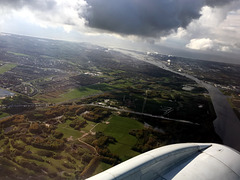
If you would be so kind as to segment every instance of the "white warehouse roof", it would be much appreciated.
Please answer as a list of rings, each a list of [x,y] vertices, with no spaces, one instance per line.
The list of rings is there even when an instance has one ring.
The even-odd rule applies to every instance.
[[[103,172],[88,179],[89,180],[114,180],[112,179],[121,180],[137,180],[141,179],[148,180],[171,180],[169,179],[178,180],[216,180],[214,179],[223,180],[240,180],[240,153],[226,146],[217,144],[210,144],[186,143],[184,144],[178,144],[161,147],[145,153],[128,160],[118,165]]]

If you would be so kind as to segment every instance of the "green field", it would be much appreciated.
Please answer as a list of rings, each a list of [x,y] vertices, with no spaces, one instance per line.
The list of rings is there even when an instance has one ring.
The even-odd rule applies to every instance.
[[[38,152],[41,151],[47,151],[45,150],[41,150],[32,146],[28,145],[25,146],[26,151],[30,151],[36,156],[43,159],[45,161],[43,162],[32,159],[27,159],[27,161],[32,162],[33,162],[39,166],[41,167],[45,167],[47,169],[48,173],[57,173],[59,172],[58,168],[61,168],[63,172],[64,171],[67,171],[65,172],[71,173],[70,179],[73,179],[74,176],[72,176],[74,172],[74,170],[69,169],[63,166],[64,162],[66,162],[68,161],[68,157],[72,157],[67,152],[63,151],[61,153],[62,159],[55,159],[51,157],[43,156],[38,155]],[[18,161],[22,160],[26,160],[26,158],[21,156],[17,156],[16,159]],[[83,166],[79,160],[75,159],[75,161],[78,165],[78,167]],[[31,173],[31,170],[26,169],[28,174]],[[52,152],[55,154],[59,154],[57,152],[51,151]],[[49,163],[46,163],[47,162]]]
[[[95,175],[108,169],[112,167],[112,166],[103,162],[100,162],[100,163],[92,175]]]
[[[28,57],[30,56],[22,53],[19,53],[8,51],[7,50],[8,53],[18,56],[23,56]]]
[[[76,130],[69,126],[69,124],[73,121],[67,120],[65,123],[61,124],[59,124],[56,131],[61,132],[65,135],[62,137],[66,138],[70,138],[68,137],[72,136],[74,140],[81,137],[84,134],[82,133],[78,130]]]
[[[72,89],[67,92],[63,94],[62,94],[56,98],[40,98],[38,99],[53,103],[64,102],[71,100],[77,99],[89,96],[95,94],[103,92],[100,90],[93,89],[86,87],[79,87],[81,88]]]
[[[17,64],[7,63],[7,64],[2,65],[4,66],[0,66],[0,74],[2,74],[9,71],[17,66]]]
[[[79,88],[73,89],[66,93],[62,95],[61,95],[63,99],[72,99],[79,98],[91,95],[96,93],[100,93],[102,91],[98,90],[92,89],[86,87],[83,87]]]
[[[118,116],[114,116],[109,119],[109,124],[100,124],[93,130],[95,131],[99,131],[104,133],[105,135],[114,137],[117,141],[117,143],[115,144],[111,144],[110,143],[109,148],[113,154],[117,154],[123,161],[128,159],[139,154],[139,153],[132,150],[130,149],[136,144],[137,140],[134,136],[129,135],[129,131],[133,129],[141,129],[143,128],[143,124],[134,119],[123,117]]]
[[[97,124],[91,121],[87,121],[87,125],[83,128],[80,129],[83,131],[88,132]],[[84,118],[81,117],[78,118],[81,120],[81,118],[84,120]]]
[[[8,113],[0,112],[0,119],[6,117],[10,115]]]

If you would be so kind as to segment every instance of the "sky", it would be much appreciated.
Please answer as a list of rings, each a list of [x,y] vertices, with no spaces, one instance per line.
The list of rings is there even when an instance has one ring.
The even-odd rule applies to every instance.
[[[91,43],[105,46],[139,50],[147,52],[148,51],[187,57],[225,62],[236,63],[240,64],[240,0],[72,0],[70,1],[64,0],[0,0],[0,32],[17,34],[47,38]]]

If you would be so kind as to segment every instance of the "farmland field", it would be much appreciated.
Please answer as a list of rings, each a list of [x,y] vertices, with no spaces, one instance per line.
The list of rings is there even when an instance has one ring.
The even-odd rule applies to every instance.
[[[129,135],[129,131],[135,129],[141,129],[143,128],[143,124],[139,122],[134,119],[117,116],[114,116],[109,119],[109,124],[101,124],[97,126],[94,130],[103,132],[105,135],[113,137],[117,140],[117,144],[110,144],[109,149],[110,149],[112,153],[119,155],[122,160],[125,160],[133,156],[140,154],[130,149],[136,144],[137,140],[134,136]]]
[[[4,64],[3,66],[0,66],[0,74],[2,74],[9,71],[18,65],[10,63],[6,63],[8,64]]]

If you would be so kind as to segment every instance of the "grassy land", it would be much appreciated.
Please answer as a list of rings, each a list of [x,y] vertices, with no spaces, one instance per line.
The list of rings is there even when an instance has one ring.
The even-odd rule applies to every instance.
[[[28,57],[30,56],[25,54],[19,53],[8,51],[8,53],[18,56],[23,56]]]
[[[96,84],[88,86],[90,88],[95,90],[104,91],[110,91],[114,89],[114,87],[110,86],[111,85],[104,83],[100,83],[102,84]]]
[[[10,115],[8,113],[0,112],[0,119],[5,117]]]
[[[43,55],[41,55],[41,57],[46,58],[52,59],[54,57]]]
[[[42,98],[40,97],[39,99],[47,102],[54,103],[63,102],[75,99],[77,99],[89,96],[95,94],[103,92],[100,90],[93,89],[86,87],[79,87],[81,88],[72,89],[65,93],[55,98]]]
[[[72,139],[76,139],[82,136],[84,134],[82,133],[78,130],[76,130],[69,126],[69,124],[72,122],[69,120],[68,119],[65,123],[61,124],[59,124],[57,130],[59,132],[61,132],[65,135],[62,137],[67,138],[69,138],[71,136],[74,138]]]
[[[71,90],[68,92],[62,95],[61,94],[62,98],[67,99],[71,99],[80,98],[82,97],[91,95],[96,93],[100,93],[101,91],[93,89],[91,89],[86,87],[83,87],[79,88]]]
[[[11,70],[12,69],[17,66],[17,64],[7,63],[7,64],[2,65],[4,66],[0,66],[0,74],[2,74],[6,72]]]
[[[143,124],[134,119],[126,118],[125,117],[113,116],[113,117],[109,119],[109,124],[100,124],[93,130],[103,132],[105,135],[114,137],[117,141],[117,143],[115,144],[110,144],[109,147],[112,153],[119,155],[122,160],[126,160],[130,158],[139,154],[131,149],[135,144],[138,140],[133,136],[129,135],[129,131],[133,129],[141,129],[143,128]]]
[[[86,124],[88,125],[83,128],[80,129],[83,131],[88,132],[97,124],[91,121],[87,121],[88,124]],[[81,118],[81,117],[80,116],[80,118]]]
[[[72,159],[68,152],[63,151],[60,153],[62,158],[60,159],[55,159],[52,157],[43,156],[37,155],[39,151],[44,151],[46,152],[48,150],[44,150],[37,148],[36,148],[32,146],[28,145],[26,146],[25,147],[26,151],[31,151],[35,156],[40,158],[44,160],[42,161],[40,161],[32,159],[27,159],[28,162],[32,162],[41,167],[45,167],[46,168],[48,173],[51,174],[55,174],[59,173],[60,170],[62,172],[60,173],[67,172],[69,175],[69,173],[71,174],[67,177],[70,179],[74,179],[74,172],[75,170],[64,167],[63,164],[68,161],[69,157],[70,158]],[[17,156],[15,160],[17,161],[26,160],[26,157],[21,156]],[[74,161],[77,163],[78,167],[83,166],[80,160],[75,159]],[[28,170],[28,168],[23,169],[26,170],[27,170],[27,174],[29,174],[32,172]],[[58,154],[59,152],[50,151],[53,152],[51,153]],[[46,179],[50,179],[52,178],[48,178]],[[50,152],[49,150],[48,152]]]
[[[101,172],[103,172],[103,171],[108,169],[112,167],[112,166],[103,162],[101,162],[96,169],[92,175],[95,175]]]

